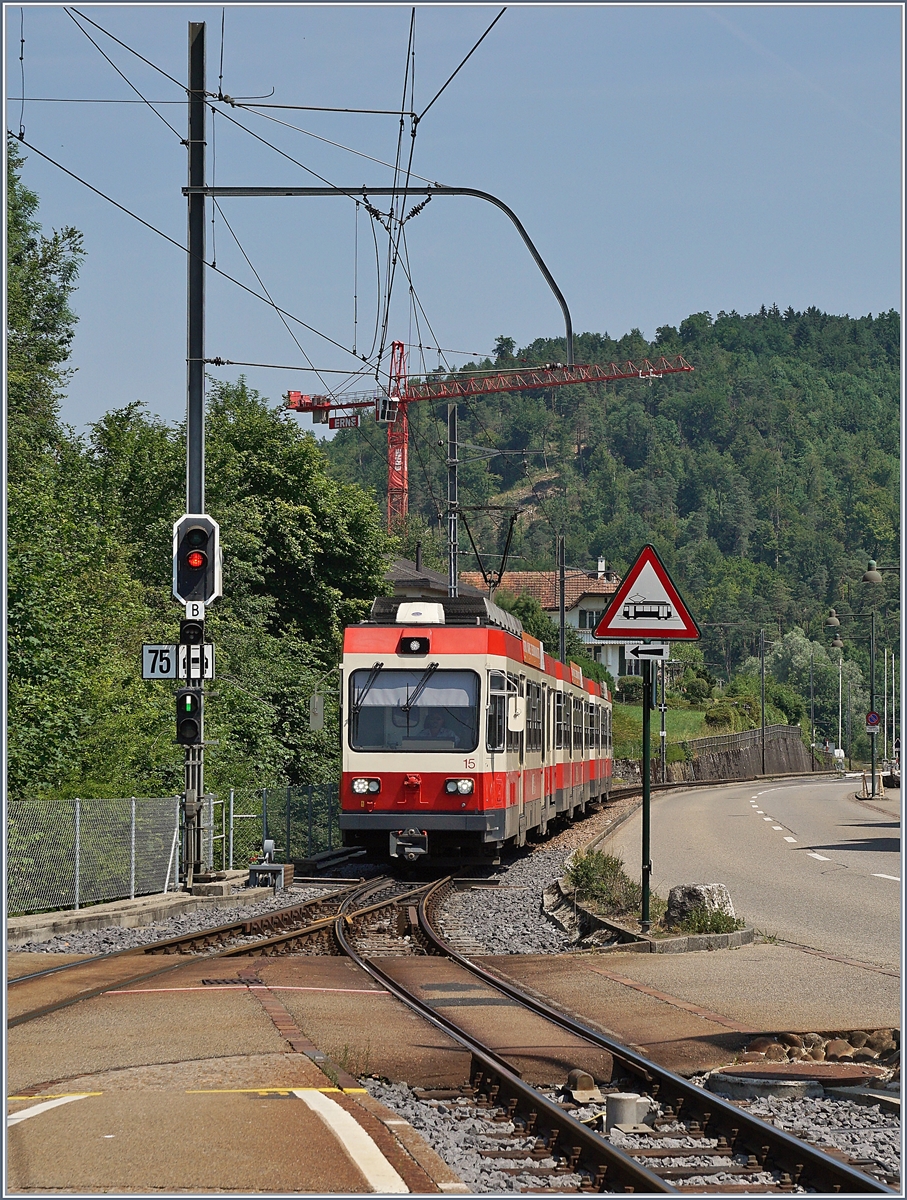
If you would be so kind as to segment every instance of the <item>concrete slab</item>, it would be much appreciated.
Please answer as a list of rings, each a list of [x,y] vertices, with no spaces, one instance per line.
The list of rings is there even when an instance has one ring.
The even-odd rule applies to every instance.
[[[12,1190],[60,1188],[91,1195],[101,1192],[140,1193],[180,1190],[331,1194],[372,1191],[367,1179],[321,1118],[292,1093],[219,1092],[188,1094],[179,1091],[155,1092],[113,1091],[47,1110],[10,1128],[8,1135],[8,1184]]]
[[[708,1070],[731,1061],[753,1034],[762,1032],[881,1028],[900,1025],[900,980],[890,973],[838,961],[782,945],[759,944],[721,952],[678,955],[640,955],[628,953],[546,956],[496,956],[479,960],[481,964],[552,999],[555,1004],[583,1015],[612,1032],[620,1040],[635,1044],[658,1061],[680,1071]]]

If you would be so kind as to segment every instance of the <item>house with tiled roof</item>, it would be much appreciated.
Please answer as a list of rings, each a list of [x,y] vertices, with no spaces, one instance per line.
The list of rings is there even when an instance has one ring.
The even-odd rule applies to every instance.
[[[603,559],[598,559],[597,570],[583,571],[568,569],[565,579],[565,620],[574,628],[585,645],[588,656],[608,669],[616,680],[620,675],[639,673],[639,663],[625,661],[624,646],[606,643],[594,638],[594,632],[620,582],[620,578],[615,572],[608,570]],[[505,571],[498,589],[517,596],[527,595],[536,599],[557,626],[559,618],[558,571]],[[460,585],[484,589],[484,581],[480,572],[460,572]],[[548,650],[557,653],[556,647]]]

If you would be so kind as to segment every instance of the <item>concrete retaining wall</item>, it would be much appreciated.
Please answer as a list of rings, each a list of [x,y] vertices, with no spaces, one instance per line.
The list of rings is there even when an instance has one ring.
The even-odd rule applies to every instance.
[[[804,745],[799,726],[773,726],[766,729],[765,766],[763,773],[761,730],[753,730],[738,734],[721,735],[713,738],[694,739],[681,744],[686,755],[685,761],[667,763],[668,780],[674,782],[717,779],[752,778],[762,774],[810,772],[811,768],[809,749]],[[633,759],[615,760],[614,775],[629,784],[642,782],[641,761]],[[657,756],[658,738],[653,739],[652,782],[660,781],[660,761]]]

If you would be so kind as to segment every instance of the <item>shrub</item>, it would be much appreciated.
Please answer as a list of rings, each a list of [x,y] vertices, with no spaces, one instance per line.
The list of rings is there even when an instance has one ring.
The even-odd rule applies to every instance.
[[[630,675],[630,676],[625,675],[620,677],[618,681],[618,690],[622,703],[629,704],[637,704],[642,702],[642,693],[643,685],[641,676]]]
[[[642,896],[641,886],[626,875],[622,858],[595,850],[576,856],[566,874],[567,882],[581,893],[582,898],[595,901],[598,905],[617,915],[639,910]]]

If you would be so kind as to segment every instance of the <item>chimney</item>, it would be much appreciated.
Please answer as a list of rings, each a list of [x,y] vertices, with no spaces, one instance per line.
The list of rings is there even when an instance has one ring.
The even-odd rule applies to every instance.
[[[606,577],[606,560],[601,557],[598,558],[597,575],[598,579],[602,579]]]
[[[422,571],[422,544],[420,540],[416,546],[416,552],[415,563],[416,571]]]

